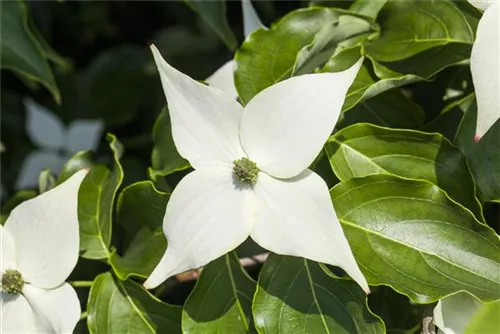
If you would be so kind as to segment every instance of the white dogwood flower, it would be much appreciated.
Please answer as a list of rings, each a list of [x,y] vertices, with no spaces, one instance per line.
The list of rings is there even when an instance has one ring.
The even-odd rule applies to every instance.
[[[77,211],[78,190],[86,174],[86,170],[81,170],[60,185],[40,195],[17,206],[10,214],[4,226],[0,226],[1,249],[0,260],[1,285],[0,300],[0,328],[2,333],[72,333],[80,317],[80,305],[76,292],[65,281],[76,265],[79,254],[79,229]]]
[[[234,81],[234,60],[232,59],[223,65],[205,80],[210,86],[216,87],[224,91],[232,96],[236,99],[238,95]],[[242,0],[242,11],[244,30],[245,37],[247,37],[254,31],[260,28],[267,29],[260,20],[254,8],[249,0]]]
[[[259,245],[275,253],[301,257],[341,267],[368,293],[368,285],[357,265],[334,210],[327,186],[323,179],[308,168],[320,151],[336,124],[347,92],[361,66],[362,60],[344,72],[301,75],[278,83],[257,94],[244,108],[229,95],[219,89],[201,84],[173,68],[163,59],[156,47],[151,46],[168,103],[174,142],[181,156],[187,159],[195,170],[182,179],[173,192],[166,209],[163,224],[168,243],[167,251],[144,285],[153,289],[169,277],[188,270],[200,267],[234,249],[250,236]]]
[[[26,123],[26,131],[30,139],[38,148],[29,153],[24,160],[18,175],[16,185],[16,189],[24,189],[37,187],[39,174],[43,169],[47,169],[56,174],[60,172],[66,161],[79,151],[84,150],[94,150],[98,147],[104,127],[104,123],[100,120],[90,120],[80,119],[74,120],[67,126],[50,110],[30,99],[26,99],[24,102],[27,114]]]
[[[471,70],[477,101],[478,108],[475,141],[479,141],[483,136],[500,117],[500,22],[500,1],[486,1],[468,0],[472,4],[485,12],[479,22],[471,54]]]

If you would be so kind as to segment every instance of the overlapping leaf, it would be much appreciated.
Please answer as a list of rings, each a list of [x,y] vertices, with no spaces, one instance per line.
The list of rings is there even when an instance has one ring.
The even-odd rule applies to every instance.
[[[166,239],[164,235],[162,226],[164,213],[170,195],[156,190],[151,182],[147,181],[143,181],[130,185],[121,192],[117,202],[117,217],[118,225],[121,229],[123,238],[121,256],[115,252],[111,253],[110,262],[115,272],[120,279],[125,280],[132,275],[146,278],[158,263],[166,248]]]
[[[235,253],[231,252],[212,262],[203,269],[196,285],[187,300],[183,308],[182,323],[183,333],[242,333],[255,332],[251,311],[252,300],[255,290],[255,283],[241,266]]]
[[[378,61],[384,61],[389,62],[402,60],[435,47],[455,43],[473,44],[475,28],[453,1],[444,0],[418,1],[401,1],[391,0],[386,2],[384,6],[378,15],[378,21],[381,26],[382,33],[380,38],[366,45],[366,53]]]
[[[326,274],[317,263],[300,258],[270,254],[261,271],[254,300],[253,308],[255,323],[259,333],[288,333],[293,332],[314,333],[382,333],[386,330],[382,321],[371,313],[366,303],[366,295],[357,284],[352,281],[334,278]]]
[[[392,174],[406,178],[421,179],[434,183],[447,192],[450,197],[454,199],[473,212],[479,220],[483,220],[481,206],[475,195],[475,185],[468,167],[465,158],[458,149],[452,146],[450,142],[438,134],[430,134],[409,130],[398,130],[379,127],[368,124],[356,124],[331,136],[325,146],[332,168],[339,179],[343,181],[372,174]]]
[[[259,29],[250,35],[235,55],[237,65],[235,73],[235,82],[240,98],[244,104],[260,91],[278,82],[291,76],[294,72],[300,73],[309,71],[319,64],[324,63],[333,53],[341,42],[371,33],[373,26],[361,17],[351,15],[328,8],[311,8],[294,11],[285,16],[268,30]]]
[[[113,160],[112,167],[96,163],[92,160],[90,152],[82,152],[78,153],[71,159],[67,163],[64,167],[60,177],[60,183],[77,170],[84,168],[91,169],[80,187],[78,203],[78,214],[80,226],[80,248],[82,257],[90,259],[106,259],[110,257],[109,249],[111,238],[113,209],[115,197],[119,187],[123,179],[123,171],[119,162],[122,152],[122,146],[113,135],[108,134],[107,139],[113,155]]]
[[[91,288],[87,307],[88,315],[87,321],[90,333],[117,333],[126,334],[149,333],[163,333],[168,334],[181,333],[180,325],[181,307],[167,304],[159,300],[145,290],[138,284],[131,281],[122,282],[108,272],[100,275],[96,277]]]
[[[473,294],[484,301],[492,301],[500,298],[500,240],[492,229],[476,220],[472,213],[450,199],[445,192],[429,182],[403,179],[395,176],[379,174],[351,180],[342,183],[331,189],[331,196],[337,213],[357,261],[370,285],[387,285],[421,303],[429,303],[450,294],[463,290]]]

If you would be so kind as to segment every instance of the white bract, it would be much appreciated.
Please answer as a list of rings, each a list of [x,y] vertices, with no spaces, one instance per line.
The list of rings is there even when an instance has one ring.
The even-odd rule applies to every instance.
[[[488,304],[484,304],[470,294],[461,292],[444,298],[439,301],[433,311],[434,323],[438,329],[438,334],[462,334],[493,333],[498,333],[500,329],[500,325],[498,315],[498,302]],[[493,317],[488,317],[489,312]],[[496,330],[491,329],[496,326]]]
[[[473,46],[471,56],[471,69],[473,81],[477,99],[478,108],[475,140],[479,141],[483,136],[500,117],[500,22],[500,1],[477,1],[469,0],[469,2],[478,8],[485,11],[479,22],[476,34],[476,39]]]
[[[87,172],[82,169],[63,183],[33,199],[23,202],[11,212],[4,226],[0,226],[1,249],[0,260],[0,270],[2,281],[0,296],[1,309],[0,320],[0,333],[71,333],[74,329],[81,313],[79,300],[73,288],[65,282],[77,263],[79,252],[79,230],[77,210],[78,189]]]
[[[35,187],[37,185],[40,172],[44,169],[49,169],[54,173],[58,174],[67,160],[74,154],[82,150],[93,150],[97,148],[104,128],[103,122],[99,120],[74,120],[67,126],[50,111],[46,108],[27,98],[25,104],[27,115],[26,131],[31,140],[39,149],[32,151],[25,159],[21,168],[16,184],[16,189],[23,189]]]
[[[224,91],[236,99],[238,96],[234,81],[234,60],[231,59],[218,69],[205,80],[210,86],[216,87]],[[254,8],[249,0],[242,0],[242,8],[244,31],[245,37],[247,37],[254,31],[260,28],[267,29],[261,22]]]
[[[334,210],[326,183],[308,168],[320,151],[335,126],[348,89],[354,80],[362,63],[361,59],[348,70],[337,73],[309,74],[291,78],[266,89],[254,97],[244,108],[229,95],[219,89],[201,84],[173,68],[163,59],[156,47],[151,46],[169,107],[174,142],[181,156],[187,159],[195,170],[182,179],[171,195],[164,218],[164,231],[168,240],[167,251],[144,285],[153,289],[170,276],[202,266],[234,249],[250,236],[259,245],[275,253],[301,257],[341,267],[368,293],[369,287],[357,265]]]

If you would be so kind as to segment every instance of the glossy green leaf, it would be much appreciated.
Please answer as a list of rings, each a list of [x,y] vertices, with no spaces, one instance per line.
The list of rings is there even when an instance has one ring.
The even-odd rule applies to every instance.
[[[204,267],[194,289],[188,298],[183,308],[182,323],[183,333],[242,333],[255,332],[251,313],[252,301],[256,285],[246,272],[241,266],[235,252],[230,252]]]
[[[146,47],[127,45],[106,50],[96,57],[84,72],[80,84],[81,95],[80,100],[82,104],[81,109],[86,118],[96,118],[103,119],[107,126],[115,126],[129,122],[147,103],[155,97],[155,88],[159,88],[157,78],[148,72],[147,66],[151,63],[152,59]]]
[[[482,221],[482,213],[481,206],[475,195],[475,185],[466,161],[460,150],[454,147],[449,141],[438,134],[430,134],[409,130],[398,130],[380,127],[367,124],[356,124],[331,136],[325,146],[326,151],[333,169],[338,178],[343,181],[372,174],[392,174],[406,178],[427,180],[445,190],[449,196],[470,210]]]
[[[151,159],[152,165],[150,171],[150,173],[154,179],[157,176],[165,176],[175,172],[189,168],[189,162],[180,156],[175,146],[172,135],[170,118],[169,116],[168,107],[164,107],[157,119],[153,129],[153,142],[154,144]]]
[[[245,104],[260,91],[280,81],[290,77],[294,73],[304,73],[324,62],[331,56],[342,41],[362,35],[372,30],[370,25],[360,17],[356,17],[355,14],[347,15],[330,8],[309,8],[293,11],[285,16],[268,30],[260,29],[252,33],[242,45],[235,55],[235,60],[237,65],[235,73],[235,83],[241,100]]]
[[[380,11],[383,7],[387,1],[388,0],[379,0],[375,1],[371,0],[357,0],[350,6],[349,10],[355,12],[359,14],[365,15],[376,19]]]
[[[237,49],[237,41],[235,36],[230,27],[226,17],[226,5],[224,0],[199,1],[193,0],[186,0],[184,1],[206,21],[212,29],[213,29],[231,51]]]
[[[367,100],[394,88],[404,86],[416,82],[426,80],[431,80],[435,74],[450,66],[458,64],[469,57],[471,47],[468,45],[451,44],[444,47],[434,48],[410,58],[399,62],[387,63],[379,63],[367,57],[363,65],[357,75],[347,94],[342,110],[347,111],[355,107],[359,103]],[[338,72],[346,69],[358,59],[362,51],[359,46],[347,48],[336,54],[329,59],[321,70],[323,72]],[[435,62],[429,62],[427,57],[434,57]],[[370,67],[373,67],[374,74],[371,74]]]
[[[122,153],[122,149],[121,145],[113,135],[108,134],[107,139],[113,155],[113,165],[110,169],[106,165],[98,164],[94,164],[80,187],[78,203],[79,203],[78,214],[80,225],[80,248],[82,257],[90,259],[106,259],[110,257],[109,249],[111,238],[113,209],[115,197],[119,187],[123,179],[123,171],[119,161]]]
[[[117,203],[117,225],[122,231],[122,251],[112,253],[110,259],[110,263],[118,277],[122,280],[126,280],[131,275],[147,278],[163,255],[166,249],[166,239],[162,229],[163,218],[169,197],[169,194],[163,193],[156,190],[151,182],[147,181],[141,181],[133,184],[127,187],[120,193]]]
[[[364,333],[385,333],[385,327],[382,321],[372,313],[367,306],[366,295],[357,284],[351,281],[330,277],[317,263],[300,258],[271,254],[261,270],[253,304],[254,320],[259,333]]]
[[[455,138],[455,143],[462,151],[466,157],[476,182],[478,188],[479,196],[482,201],[489,201],[500,202],[500,121],[497,121],[481,139],[478,143],[474,142],[474,137],[476,125],[477,111],[477,104],[475,100],[470,105],[463,118]]]
[[[398,89],[394,89],[382,93],[366,100],[358,103],[351,109],[343,113],[339,121],[336,126],[337,129],[341,129],[356,123],[369,123],[382,126],[394,128],[400,128],[415,129],[419,128],[423,125],[424,117],[424,111],[407,97]]]
[[[472,46],[468,44],[458,43],[450,43],[445,45],[432,48],[402,60],[390,62],[376,61],[371,58],[376,76],[381,79],[402,80],[402,79],[415,81],[432,79],[435,74],[450,66],[463,64],[469,59]],[[429,61],[430,58],[434,61]]]
[[[404,59],[426,50],[451,43],[459,43],[472,44],[474,40],[474,33],[475,29],[453,2],[448,0],[430,1],[404,1],[388,0],[378,15],[378,21],[381,27],[381,37],[377,40],[371,42],[366,45],[366,53],[376,60],[385,61],[396,61]]]
[[[167,304],[161,301],[150,294],[140,285],[130,280],[123,282],[114,277],[110,272],[98,275],[95,279],[91,288],[87,306],[88,317],[87,322],[90,333],[117,333],[124,334],[163,333],[168,334],[181,333],[180,325],[181,319],[181,307]]]
[[[0,40],[0,67],[12,70],[17,73],[23,78],[43,85],[50,91],[57,103],[60,103],[61,96],[48,63],[43,49],[33,33],[30,29],[27,8],[24,2],[20,1],[2,1],[0,4],[0,19],[2,26]]]
[[[483,301],[491,301],[500,298],[500,240],[492,229],[476,220],[470,211],[455,203],[438,187],[426,181],[409,180],[390,175],[379,174],[345,181],[330,190],[335,209],[359,266],[370,285],[388,285],[419,303],[430,303],[447,295],[463,290],[475,295]]]

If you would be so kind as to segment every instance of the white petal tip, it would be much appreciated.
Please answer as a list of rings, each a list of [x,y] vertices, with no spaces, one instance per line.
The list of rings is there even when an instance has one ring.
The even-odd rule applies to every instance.
[[[157,286],[153,286],[149,281],[147,281],[143,283],[143,287],[148,290],[154,289]]]
[[[474,142],[477,143],[481,140],[482,136],[476,134],[474,137]]]

